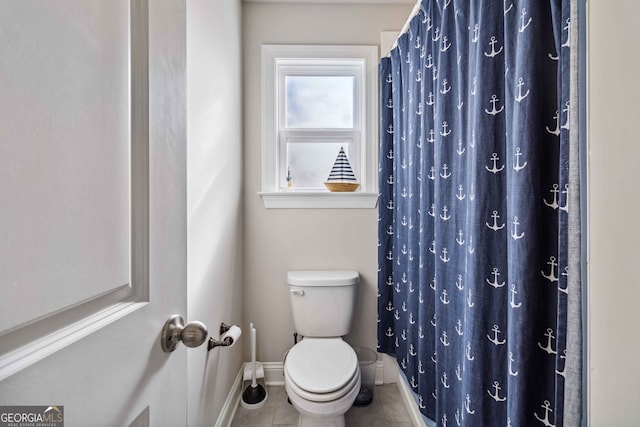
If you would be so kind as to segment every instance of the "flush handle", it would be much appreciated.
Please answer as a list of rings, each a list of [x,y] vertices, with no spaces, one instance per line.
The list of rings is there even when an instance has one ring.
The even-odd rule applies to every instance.
[[[303,289],[290,289],[290,293],[296,295],[303,296],[305,293]]]
[[[173,352],[181,341],[188,347],[192,348],[200,346],[206,340],[208,333],[207,327],[202,322],[196,321],[192,321],[185,325],[182,317],[178,315],[172,315],[166,322],[162,330],[161,337],[161,346],[164,352]]]

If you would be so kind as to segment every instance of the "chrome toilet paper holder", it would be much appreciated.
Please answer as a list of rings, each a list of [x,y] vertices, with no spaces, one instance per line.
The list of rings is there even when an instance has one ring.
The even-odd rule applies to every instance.
[[[221,340],[217,340],[212,337],[210,337],[208,341],[207,350],[209,351],[216,347],[229,347],[235,344],[235,342],[234,337],[227,333],[236,329],[240,331],[239,327],[235,325],[228,325],[223,322],[220,326],[219,331],[221,336]],[[227,336],[224,335],[227,334]]]

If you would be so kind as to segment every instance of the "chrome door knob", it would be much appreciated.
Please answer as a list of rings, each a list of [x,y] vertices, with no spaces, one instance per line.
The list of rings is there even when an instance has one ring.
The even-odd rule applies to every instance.
[[[173,352],[181,341],[188,347],[192,348],[200,346],[206,339],[208,335],[207,327],[202,322],[196,321],[189,322],[187,325],[184,325],[184,319],[179,315],[173,315],[166,321],[161,334],[161,346],[164,352]]]

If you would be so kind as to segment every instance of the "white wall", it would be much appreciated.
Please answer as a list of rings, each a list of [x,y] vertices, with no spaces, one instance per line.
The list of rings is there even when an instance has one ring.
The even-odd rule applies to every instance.
[[[349,44],[380,45],[380,31],[401,29],[411,9],[411,4],[398,5],[272,4],[245,3],[243,10],[244,98],[244,166],[245,172],[244,201],[245,205],[244,240],[244,321],[255,323],[258,330],[258,359],[264,362],[281,362],[285,353],[293,343],[293,327],[285,272],[295,269],[354,269],[360,272],[361,277],[355,323],[346,341],[376,349],[377,283],[377,209],[318,210],[278,209],[265,209],[257,193],[261,186],[261,44]],[[369,141],[376,147],[379,141]],[[248,345],[244,352],[248,359]]]
[[[589,25],[588,30],[588,66],[589,78],[588,95],[589,183],[588,204],[589,226],[589,282],[588,286],[589,344],[589,402],[591,426],[630,426],[639,424],[638,404],[640,400],[640,333],[637,315],[640,298],[640,274],[638,270],[640,251],[640,223],[638,219],[640,207],[639,173],[640,151],[639,124],[640,108],[640,37],[637,27],[637,18],[640,14],[640,3],[635,0],[588,0]]]
[[[188,0],[187,5],[187,127],[188,199],[188,320],[201,320],[208,326],[210,337],[219,338],[220,322],[242,324],[242,208],[241,193],[242,189],[241,46],[241,0]],[[242,340],[233,348],[217,348],[208,353],[205,346],[188,350],[189,388],[189,425],[214,425],[243,361]]]

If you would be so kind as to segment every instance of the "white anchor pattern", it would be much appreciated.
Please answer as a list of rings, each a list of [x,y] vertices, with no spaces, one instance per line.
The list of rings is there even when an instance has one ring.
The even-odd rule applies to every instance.
[[[565,378],[567,274],[566,227],[569,191],[567,164],[569,125],[569,85],[557,68],[568,68],[571,26],[569,0],[557,0],[555,9],[537,0],[506,0],[494,17],[480,9],[481,0],[422,0],[420,9],[388,58],[380,60],[381,89],[378,301],[378,351],[395,355],[423,413],[441,426],[511,425],[559,427],[563,425],[563,391]],[[535,44],[540,48],[521,51],[517,47]],[[549,88],[550,75],[562,78]]]

